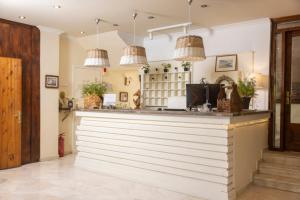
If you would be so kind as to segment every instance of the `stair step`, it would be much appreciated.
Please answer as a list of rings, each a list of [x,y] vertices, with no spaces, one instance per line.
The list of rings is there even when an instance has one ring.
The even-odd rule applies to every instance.
[[[265,151],[263,154],[263,161],[270,163],[279,164],[283,165],[296,166],[300,167],[300,153],[296,152],[279,152]]]
[[[294,178],[296,178],[300,179],[300,167],[296,166],[284,165],[280,164],[276,164],[265,162],[261,162],[259,165],[259,173],[264,174],[279,176]]]
[[[275,188],[281,190],[289,191],[294,192],[300,193],[300,179],[293,178],[287,177],[277,176],[265,174],[256,174],[254,177],[254,184],[261,186]]]

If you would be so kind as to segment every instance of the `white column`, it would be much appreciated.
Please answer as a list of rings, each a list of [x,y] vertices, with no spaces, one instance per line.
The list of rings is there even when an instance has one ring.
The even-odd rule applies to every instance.
[[[59,76],[59,36],[62,32],[62,31],[46,27],[38,26],[41,32],[40,33],[40,94],[41,96],[40,100],[41,102],[40,107],[41,113],[40,118],[41,116],[40,154],[40,160],[46,160],[53,159],[58,157],[58,146],[59,124],[59,107],[58,103],[59,93],[59,89],[51,89],[45,88],[45,75],[54,75]]]

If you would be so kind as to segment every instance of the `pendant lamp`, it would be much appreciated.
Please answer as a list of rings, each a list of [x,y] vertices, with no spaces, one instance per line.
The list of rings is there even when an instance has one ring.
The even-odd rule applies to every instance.
[[[133,45],[128,46],[125,48],[124,49],[124,53],[120,61],[120,65],[126,66],[133,65],[142,65],[147,64],[146,52],[144,47],[138,46],[135,45],[135,22],[137,15],[137,14],[135,11],[133,15],[134,25],[134,32]]]
[[[176,44],[174,55],[174,59],[178,61],[200,61],[205,59],[205,53],[204,48],[203,41],[202,37],[193,35],[187,35],[178,38]],[[192,0],[188,0],[189,8],[189,19],[191,23],[191,8]]]
[[[85,60],[84,65],[84,66],[93,67],[109,67],[110,65],[108,57],[108,55],[107,51],[102,49],[96,48],[94,49],[92,49],[88,50],[87,57]],[[97,47],[99,47],[99,24],[101,20],[102,19],[96,19],[97,33]]]

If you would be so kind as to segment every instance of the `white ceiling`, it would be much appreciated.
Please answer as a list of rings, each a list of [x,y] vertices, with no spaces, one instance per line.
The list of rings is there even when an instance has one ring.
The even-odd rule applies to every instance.
[[[132,32],[132,14],[135,9],[142,12],[137,19],[137,33],[140,35],[145,35],[147,29],[152,28],[180,23],[187,22],[187,0],[0,0],[0,18],[2,18],[29,24],[46,26],[62,30],[71,35],[80,36],[80,32],[83,31],[87,34],[92,34],[96,32],[95,28],[94,19],[98,17],[108,21],[111,23],[116,23],[120,25],[119,27],[114,27],[110,24],[103,24],[101,32],[104,32],[118,29],[125,32]],[[300,14],[300,0],[194,0],[192,11],[192,21],[200,27],[208,27],[266,17],[272,18]],[[54,4],[62,5],[60,9],[53,9]],[[154,15],[155,19],[150,20],[146,18],[150,15]],[[18,16],[26,16],[25,20],[18,19]],[[207,4],[208,8],[201,8],[201,4]]]

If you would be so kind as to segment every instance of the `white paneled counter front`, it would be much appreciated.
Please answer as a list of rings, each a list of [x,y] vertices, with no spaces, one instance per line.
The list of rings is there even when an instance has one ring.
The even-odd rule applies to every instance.
[[[252,180],[252,175],[255,171],[263,150],[267,148],[268,112],[253,112],[236,115],[231,114],[209,113],[205,114],[189,112],[141,111],[76,111],[78,125],[76,131],[76,143],[78,152],[76,160],[76,165],[82,168],[107,174],[175,191],[197,197],[213,200],[230,200],[235,199],[236,193],[246,187]]]

